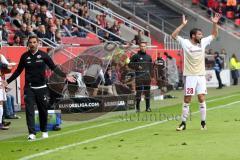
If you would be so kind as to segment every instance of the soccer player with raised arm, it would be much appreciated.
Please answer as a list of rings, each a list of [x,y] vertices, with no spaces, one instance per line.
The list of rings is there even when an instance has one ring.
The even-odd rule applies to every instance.
[[[205,50],[206,46],[210,44],[214,38],[216,38],[218,34],[218,29],[217,24],[221,16],[220,14],[216,14],[211,19],[213,23],[212,32],[210,36],[204,37],[203,36],[202,30],[197,28],[193,28],[190,32],[190,39],[185,39],[178,35],[179,33],[188,22],[183,14],[182,19],[182,24],[172,33],[172,37],[179,42],[183,49],[184,53],[184,66],[183,70],[184,82],[184,100],[182,110],[182,123],[177,127],[176,131],[181,131],[186,129],[186,121],[189,114],[189,108],[192,96],[196,93],[198,96],[199,106],[201,117],[201,129],[206,129],[206,109],[205,94],[207,94],[206,82],[205,75]]]

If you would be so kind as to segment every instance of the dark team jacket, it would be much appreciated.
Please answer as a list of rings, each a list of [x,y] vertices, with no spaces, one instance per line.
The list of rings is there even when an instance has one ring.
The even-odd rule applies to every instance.
[[[153,71],[152,66],[152,60],[151,56],[150,56],[147,54],[143,52],[139,51],[138,52],[138,53],[132,56],[130,59],[129,67],[135,70],[136,78],[141,78],[139,77],[149,79],[152,75]]]
[[[20,75],[24,68],[25,70],[25,87],[29,86],[36,87],[42,86],[46,84],[47,81],[45,75],[46,66],[47,66],[57,74],[62,77],[64,77],[67,75],[59,69],[54,63],[50,57],[49,55],[42,51],[38,50],[35,54],[32,54],[32,53],[28,51],[24,53],[23,54],[20,59],[20,61],[17,68],[10,78],[7,79],[7,82],[10,83]]]

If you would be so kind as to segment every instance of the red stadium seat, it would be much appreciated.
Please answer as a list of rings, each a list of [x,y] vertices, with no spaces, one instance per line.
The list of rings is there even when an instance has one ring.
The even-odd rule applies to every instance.
[[[74,44],[84,46],[89,46],[96,45],[100,44],[100,40],[97,38],[88,38],[72,37],[62,37],[62,43],[65,44]]]
[[[227,18],[232,19],[234,18],[234,12],[232,11],[227,11],[226,16]]]
[[[8,43],[13,43],[14,42],[14,38],[13,40],[15,34],[9,34],[8,37]]]
[[[239,27],[240,25],[240,18],[236,18],[238,19],[235,19],[235,25]]]
[[[199,4],[199,0],[192,0],[192,4],[195,5]]]

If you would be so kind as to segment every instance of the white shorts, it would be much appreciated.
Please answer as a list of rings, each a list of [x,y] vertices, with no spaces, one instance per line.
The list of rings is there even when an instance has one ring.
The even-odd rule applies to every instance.
[[[7,100],[6,96],[6,92],[4,87],[3,89],[2,83],[1,80],[2,82],[2,78],[0,76],[0,101],[6,101]]]
[[[196,95],[203,94],[207,94],[206,81],[206,80],[205,76],[184,76],[184,94],[185,96],[190,95],[195,95],[196,92],[198,94]]]

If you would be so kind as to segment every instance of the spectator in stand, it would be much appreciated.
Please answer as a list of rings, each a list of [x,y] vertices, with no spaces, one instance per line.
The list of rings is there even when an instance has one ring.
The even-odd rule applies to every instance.
[[[220,15],[226,16],[226,9],[225,5],[222,4],[224,3],[219,3],[218,7],[215,9],[215,12],[222,14]],[[219,23],[220,21],[220,24],[224,23],[225,20],[224,17],[221,17]]]
[[[60,30],[57,29],[56,32],[56,42],[57,44],[61,44],[61,38],[62,38]]]
[[[88,9],[87,4],[85,2],[82,6],[82,13],[85,14],[89,12]]]
[[[110,35],[109,36],[109,32],[104,32],[104,37],[103,38],[109,41],[112,41],[112,39]],[[104,40],[104,42],[105,42],[105,41]]]
[[[29,12],[25,12],[23,15],[23,23],[30,24],[31,24],[31,16]]]
[[[49,31],[47,31],[46,36],[46,37],[48,40],[47,39],[48,43],[49,43],[54,46],[55,46],[57,42],[56,39],[56,28],[54,27],[50,27]]]
[[[236,0],[227,0],[227,5],[226,3],[227,9],[227,11],[232,11],[236,12],[237,2]]]
[[[31,25],[27,25],[27,37],[35,35],[35,33],[33,31],[33,27]]]
[[[16,35],[20,36],[23,41],[24,45],[25,44],[25,40],[26,41],[28,37],[27,26],[25,23],[23,23],[20,30],[16,31],[15,34]]]
[[[109,31],[111,31],[111,27],[109,22],[106,22],[106,24],[105,29]]]
[[[1,9],[0,7],[1,12],[0,10],[1,18],[3,18],[3,20],[8,21],[9,21],[8,12],[8,10],[5,4],[3,3],[0,5]]]
[[[51,18],[48,19],[47,28],[54,27],[56,28],[54,29],[57,29],[56,25],[53,19]]]
[[[118,21],[115,21],[112,27],[111,26],[111,31],[116,34],[120,33],[120,23],[119,25]]]
[[[55,7],[55,13],[60,16],[63,17],[64,17],[63,14],[63,9],[59,8],[62,7],[63,7],[64,1],[59,1],[58,4],[60,7]]]
[[[45,24],[44,25],[46,24],[46,19],[49,18],[53,18],[52,14],[51,14],[49,10],[48,12],[46,5],[42,5],[40,8],[40,12],[37,16],[41,18],[41,24]]]
[[[99,26],[101,26],[101,20],[100,15],[96,15],[96,18],[95,23]]]
[[[20,15],[23,15],[25,11],[24,8],[23,4],[24,3],[20,2],[18,4],[17,10]]]
[[[5,23],[4,16],[2,12],[1,14],[1,4],[0,6],[0,25],[6,24]]]
[[[5,43],[9,42],[8,41],[8,35],[9,33],[7,29],[6,25],[2,25],[1,27],[0,25],[0,30],[2,27],[2,41]]]
[[[28,8],[29,13],[32,15],[36,15],[37,13],[36,9],[36,5],[34,3],[30,2]]]
[[[38,31],[36,33],[39,38],[47,38],[46,31],[46,29],[44,25],[40,25]]]
[[[100,25],[103,29],[104,28],[107,26],[106,15],[104,14],[102,15],[100,15]]]
[[[13,42],[12,46],[23,46],[23,41],[19,35],[14,35]]]
[[[93,30],[94,27],[89,23],[87,22],[83,22],[80,20],[78,21],[82,23],[82,27],[83,26],[88,29],[91,30]],[[90,17],[88,12],[86,12],[85,14],[84,12],[83,18],[84,18],[89,21],[93,23],[95,23],[95,20],[94,20]]]
[[[36,16],[36,26],[44,25],[44,23],[42,23],[41,17]]]
[[[120,40],[117,36],[121,36],[120,35],[120,23],[119,25],[118,21],[115,21],[112,27],[111,26],[111,31],[116,35],[118,35],[116,36],[112,35],[110,35],[113,41],[120,41]]]
[[[55,21],[56,28],[59,30],[61,30],[62,20],[56,18]]]
[[[148,37],[150,37],[150,32],[146,31],[149,30],[149,26],[148,25],[144,28],[147,30],[144,30],[144,35]]]
[[[37,29],[37,25],[36,16],[35,15],[31,15],[31,24],[33,28],[33,30],[36,30]]]
[[[71,16],[71,13],[67,11],[70,9],[69,3],[65,3],[64,2],[63,7],[65,10],[63,10],[63,17],[66,18],[67,18]]]
[[[134,39],[132,41],[134,44],[139,45],[140,45],[141,41],[145,41],[143,39],[143,31],[139,30],[137,35],[135,35]]]
[[[19,13],[17,9],[18,9],[18,4],[16,3],[14,3],[12,9],[10,11],[10,16],[12,17],[17,16],[15,15]]]
[[[67,18],[63,20],[61,28],[63,31],[63,36],[71,36],[71,33],[69,29],[68,28],[68,19]]]
[[[20,29],[22,24],[22,18],[20,14],[19,15],[18,11],[15,11],[15,15],[13,16],[12,21],[11,23],[14,28],[16,29]]]
[[[236,8],[235,17],[236,18],[240,18],[240,2],[239,2]]]

